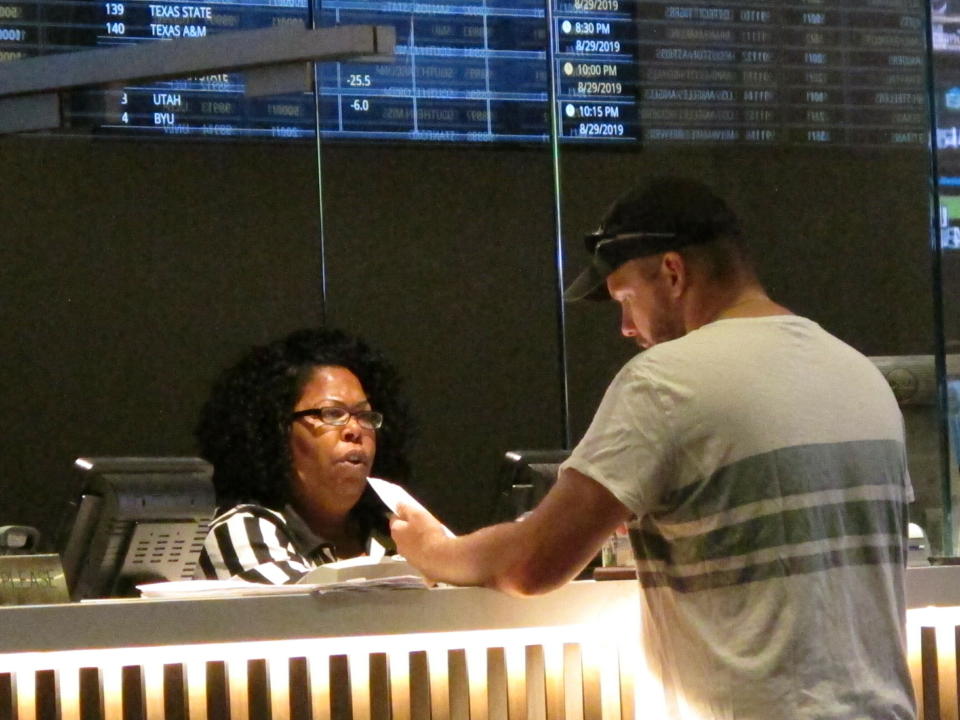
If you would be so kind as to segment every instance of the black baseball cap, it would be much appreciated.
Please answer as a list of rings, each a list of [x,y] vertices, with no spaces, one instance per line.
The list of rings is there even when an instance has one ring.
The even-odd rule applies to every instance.
[[[567,303],[583,300],[610,300],[606,285],[607,276],[627,261],[713,240],[721,236],[740,237],[739,221],[727,204],[706,185],[698,181],[676,177],[661,177],[625,193],[616,200],[606,213],[598,229],[583,238],[586,248],[591,257],[591,262],[563,293]]]

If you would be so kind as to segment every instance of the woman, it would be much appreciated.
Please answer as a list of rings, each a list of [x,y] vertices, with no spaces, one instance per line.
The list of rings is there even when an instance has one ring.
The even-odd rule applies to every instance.
[[[383,505],[365,482],[370,474],[402,482],[410,475],[405,452],[410,426],[405,403],[400,400],[398,373],[379,355],[358,339],[336,330],[307,329],[251,351],[218,379],[203,409],[196,432],[201,455],[214,465],[214,479],[220,512],[212,524],[201,553],[198,576],[278,584],[294,582],[319,564],[364,554],[380,554],[393,549]]]

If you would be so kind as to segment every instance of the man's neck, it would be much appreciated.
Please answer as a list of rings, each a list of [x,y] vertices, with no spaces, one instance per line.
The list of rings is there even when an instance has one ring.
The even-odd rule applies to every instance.
[[[723,319],[761,317],[793,314],[789,309],[771,300],[762,287],[754,282],[728,289],[702,290],[696,309],[688,318],[688,331],[715,321]]]

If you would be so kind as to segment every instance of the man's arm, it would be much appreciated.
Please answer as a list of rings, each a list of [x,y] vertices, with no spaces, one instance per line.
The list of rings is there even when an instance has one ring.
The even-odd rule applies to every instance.
[[[596,554],[618,525],[630,518],[631,512],[605,488],[590,478],[572,469],[563,472],[542,502],[523,520],[487,527],[465,536],[451,538],[445,535],[439,522],[427,512],[403,505],[391,522],[391,531],[400,553],[429,579],[459,585],[482,585],[517,595],[532,595],[547,592],[572,579]]]

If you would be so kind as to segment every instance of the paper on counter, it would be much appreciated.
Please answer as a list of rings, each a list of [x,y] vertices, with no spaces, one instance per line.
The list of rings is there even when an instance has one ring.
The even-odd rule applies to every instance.
[[[404,489],[399,486],[374,477],[368,477],[368,484],[377,494],[391,512],[396,513],[398,505],[402,503],[422,510],[428,512],[425,507]],[[448,537],[455,537],[454,533],[444,526],[442,527]]]
[[[136,585],[143,598],[189,598],[212,597],[240,597],[262,595],[301,594],[310,592],[313,588],[301,585],[276,585],[257,583],[240,580],[188,580],[184,581],[156,582]]]
[[[341,582],[325,584],[314,587],[312,591],[314,595],[320,595],[340,593],[369,592],[379,590],[428,589],[430,587],[421,576],[408,575],[351,580]]]
[[[319,565],[306,573],[296,584],[324,584],[362,579],[376,579],[397,576],[407,576],[416,574],[416,570],[398,555],[384,557],[379,562],[368,556],[360,556],[348,559]]]
[[[137,586],[142,598],[161,599],[223,598],[274,595],[309,594],[321,595],[331,593],[354,592],[367,592],[376,590],[415,589],[424,589],[428,586],[421,577],[409,575],[381,578],[359,579],[328,583],[295,584],[277,585],[256,583],[238,580],[196,580],[148,583]]]

